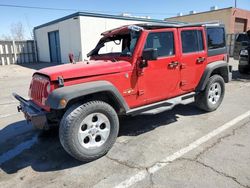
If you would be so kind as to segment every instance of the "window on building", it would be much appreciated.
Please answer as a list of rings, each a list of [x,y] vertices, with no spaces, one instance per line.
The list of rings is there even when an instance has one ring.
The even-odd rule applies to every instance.
[[[225,33],[224,28],[209,28],[207,29],[208,45],[208,49],[213,49],[225,47],[226,44],[225,39]]]
[[[234,33],[241,33],[246,31],[247,29],[247,27],[248,19],[240,18],[235,18],[234,29]]]
[[[148,37],[147,38],[146,45],[145,43],[144,49],[153,48],[158,50],[158,55],[159,57],[170,56],[175,54],[174,45],[174,37],[173,32],[157,32],[153,33],[149,33]]]
[[[182,52],[185,53],[189,53],[203,51],[204,49],[204,44],[202,32],[201,30],[186,30],[181,32],[182,48]]]

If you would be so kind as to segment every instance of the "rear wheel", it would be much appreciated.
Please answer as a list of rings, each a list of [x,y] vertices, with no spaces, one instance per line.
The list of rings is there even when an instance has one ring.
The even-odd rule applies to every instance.
[[[205,90],[198,94],[195,98],[196,105],[201,109],[209,112],[212,111],[216,110],[220,105],[224,97],[225,88],[225,84],[223,79],[221,76],[217,75],[212,75],[214,76],[210,77],[206,86]]]
[[[60,141],[65,150],[72,156],[77,159],[85,162],[94,160],[106,154],[112,146],[117,138],[119,127],[119,123],[117,115],[114,109],[108,104],[104,102],[100,101],[91,101],[81,105],[75,105],[68,109],[63,118],[60,125],[59,132]]]

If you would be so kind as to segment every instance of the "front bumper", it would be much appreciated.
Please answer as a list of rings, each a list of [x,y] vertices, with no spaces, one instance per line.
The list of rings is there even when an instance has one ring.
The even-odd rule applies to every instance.
[[[35,128],[42,129],[47,129],[49,128],[47,120],[47,112],[45,111],[41,108],[35,104],[31,101],[23,98],[17,94],[15,93],[13,93],[13,95],[20,103],[19,107],[18,105],[17,108],[18,112],[22,111],[24,114],[25,119],[32,124]]]

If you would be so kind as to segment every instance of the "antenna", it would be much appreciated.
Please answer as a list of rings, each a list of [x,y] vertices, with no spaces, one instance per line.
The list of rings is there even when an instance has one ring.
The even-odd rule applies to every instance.
[[[235,8],[237,8],[237,0],[235,0]]]

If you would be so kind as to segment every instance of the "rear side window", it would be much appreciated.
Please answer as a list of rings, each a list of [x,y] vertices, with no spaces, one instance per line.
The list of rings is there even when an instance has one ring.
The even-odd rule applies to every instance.
[[[181,32],[182,48],[182,52],[185,53],[189,53],[203,51],[204,49],[204,44],[202,32],[201,30],[186,30]]]
[[[249,36],[246,34],[239,34],[236,40],[238,42],[246,41],[250,41],[250,36]]]
[[[174,47],[174,37],[173,32],[157,32],[155,33],[149,33],[148,37],[147,38],[146,43],[144,47],[144,49],[151,48],[157,49],[158,51],[158,55],[159,57],[170,56],[175,54]]]
[[[207,28],[208,47],[208,49],[213,49],[225,47],[226,43],[225,45],[225,33],[224,28]]]

